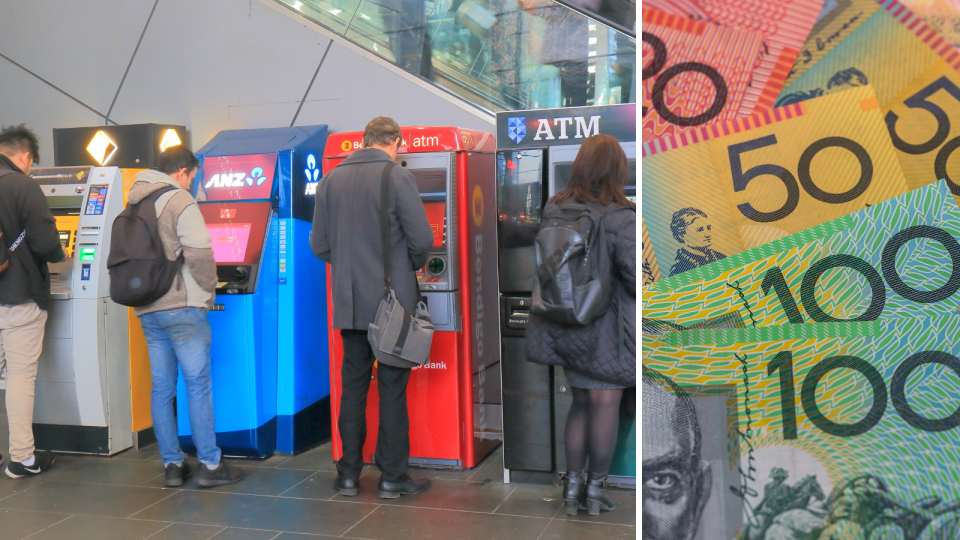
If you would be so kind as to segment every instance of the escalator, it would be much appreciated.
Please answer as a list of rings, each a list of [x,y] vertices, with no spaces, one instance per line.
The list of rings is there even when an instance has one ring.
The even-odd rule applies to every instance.
[[[616,30],[551,0],[266,0],[309,21],[398,68],[422,84],[433,85],[486,114],[501,111],[628,103],[636,103],[636,36]]]

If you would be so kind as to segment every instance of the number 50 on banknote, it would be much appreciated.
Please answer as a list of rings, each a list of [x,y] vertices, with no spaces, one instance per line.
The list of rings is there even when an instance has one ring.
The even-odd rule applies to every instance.
[[[664,277],[676,275],[878,203],[909,190],[883,120],[878,103],[870,87],[862,87],[721,124],[716,124],[676,136],[643,143],[644,191],[643,216],[655,256]]]

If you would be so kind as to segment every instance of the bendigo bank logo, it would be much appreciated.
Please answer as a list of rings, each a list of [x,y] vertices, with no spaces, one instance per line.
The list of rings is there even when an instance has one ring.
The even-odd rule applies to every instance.
[[[233,187],[243,187],[244,183],[248,186],[261,186],[267,178],[263,174],[263,169],[260,167],[255,167],[251,172],[249,176],[244,172],[234,173],[226,173],[214,174],[204,186],[206,188]]]
[[[479,185],[476,185],[473,191],[472,210],[472,214],[474,222],[477,227],[481,227],[483,220],[483,194]]]

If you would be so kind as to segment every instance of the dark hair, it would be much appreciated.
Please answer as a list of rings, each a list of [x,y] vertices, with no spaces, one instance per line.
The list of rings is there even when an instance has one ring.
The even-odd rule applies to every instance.
[[[165,174],[172,174],[182,169],[187,169],[188,173],[199,166],[199,161],[193,153],[186,147],[182,145],[177,145],[166,148],[161,154],[158,161],[157,170]]]
[[[23,124],[16,126],[9,126],[0,131],[0,153],[10,156],[11,153],[28,152],[31,154],[34,163],[40,162],[39,147],[39,142],[35,133]]]
[[[602,134],[589,137],[583,143],[573,164],[568,185],[553,197],[552,201],[556,203],[572,198],[581,202],[597,202],[604,205],[614,203],[633,208],[636,205],[627,199],[624,192],[628,174],[627,158],[617,139],[611,135]]]
[[[365,148],[374,145],[388,145],[393,143],[399,138],[401,138],[401,128],[392,118],[380,116],[373,119],[369,122],[365,128],[363,138],[363,145]]]
[[[673,215],[670,227],[672,234],[677,241],[682,243],[685,236],[687,226],[693,221],[699,217],[709,217],[702,211],[693,207],[688,207],[675,212]],[[688,220],[687,217],[693,218]]]
[[[838,86],[855,82],[862,86],[868,84],[868,77],[856,68],[849,68],[836,73],[827,81],[827,89],[829,90],[836,86]]]

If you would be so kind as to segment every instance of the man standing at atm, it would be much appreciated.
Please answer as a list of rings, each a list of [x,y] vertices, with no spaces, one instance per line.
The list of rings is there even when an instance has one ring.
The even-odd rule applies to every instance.
[[[366,403],[375,358],[366,333],[374,320],[383,294],[384,266],[380,221],[381,178],[386,167],[396,159],[402,140],[400,126],[392,118],[378,117],[370,121],[364,131],[363,148],[354,152],[321,180],[316,191],[316,205],[310,242],[314,255],[332,265],[333,327],[341,331],[343,346],[341,405],[338,422],[343,454],[337,465],[338,475],[335,487],[345,496],[357,496],[360,474],[364,463],[362,452],[366,436]],[[396,165],[389,176],[389,224],[392,246],[391,283],[398,301],[407,312],[414,312],[420,293],[415,271],[426,263],[434,238],[413,174]],[[420,493],[429,488],[429,479],[412,479],[407,473],[410,448],[406,390],[411,370],[378,363],[379,429],[377,436],[376,463],[381,472],[378,490],[379,498],[393,498]]]
[[[67,258],[60,242],[55,220],[39,184],[28,176],[33,164],[39,160],[39,145],[35,133],[22,125],[7,127],[0,132],[0,249],[8,250],[8,266],[0,272],[0,371],[7,368],[6,406],[9,425],[11,462],[5,470],[11,479],[40,474],[52,466],[55,456],[50,452],[35,452],[32,426],[35,385],[48,310],[51,302],[50,281],[47,264],[59,262]]]

